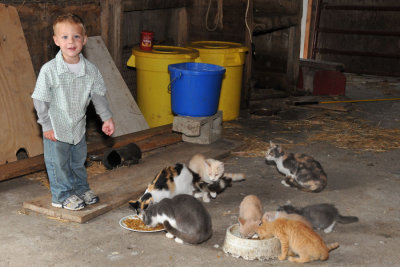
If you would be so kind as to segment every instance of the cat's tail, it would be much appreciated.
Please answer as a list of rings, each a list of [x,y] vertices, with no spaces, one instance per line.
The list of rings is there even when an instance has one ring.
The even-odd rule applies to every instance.
[[[326,260],[329,258],[329,253],[330,251],[339,247],[339,243],[338,242],[334,242],[336,243],[333,243],[326,245],[327,249],[327,251],[323,250],[320,256],[319,260],[325,261]]]
[[[339,243],[337,242],[333,243],[327,245],[328,251],[334,250],[335,249],[339,247]]]
[[[198,244],[203,242],[207,240],[212,236],[210,235],[205,238],[196,234],[192,234],[192,235],[182,232],[175,228],[171,226],[171,225],[167,220],[163,222],[163,224],[167,232],[179,238],[185,242],[191,244]]]
[[[233,180],[231,181],[237,182],[246,180],[245,179],[245,174],[243,173],[224,173],[224,176],[228,178],[230,178]]]
[[[354,216],[343,216],[339,215],[337,219],[337,222],[343,224],[345,224],[357,222],[359,221],[358,217]]]

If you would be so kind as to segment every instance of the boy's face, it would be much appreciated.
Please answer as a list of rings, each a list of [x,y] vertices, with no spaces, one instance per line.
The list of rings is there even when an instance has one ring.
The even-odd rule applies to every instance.
[[[82,26],[78,24],[74,24],[67,22],[58,23],[55,27],[55,32],[53,38],[56,45],[60,47],[63,55],[64,61],[71,64],[79,63],[79,54],[87,41],[87,36],[83,32]]]

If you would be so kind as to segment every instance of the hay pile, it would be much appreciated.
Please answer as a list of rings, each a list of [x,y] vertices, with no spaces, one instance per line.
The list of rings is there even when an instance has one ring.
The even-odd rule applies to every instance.
[[[358,152],[364,151],[383,152],[393,149],[400,149],[400,130],[396,129],[386,129],[371,125],[367,121],[349,116],[343,116],[343,114],[336,116],[329,113],[315,115],[305,120],[271,120],[269,123],[278,124],[280,129],[273,132],[272,140],[283,145],[287,150],[292,147],[301,145],[303,146],[318,142],[328,142],[339,148],[348,149]],[[264,157],[269,145],[269,141],[259,137],[245,135],[240,137],[244,144],[240,150],[231,153],[235,155],[245,157]],[[310,133],[304,143],[296,143],[290,139],[290,135],[305,132]],[[228,129],[241,129],[240,125],[229,123]],[[285,136],[286,138],[278,137]]]
[[[396,129],[386,129],[374,126],[372,126],[366,121],[349,117],[347,118],[333,118],[326,117],[322,118],[321,131],[314,133],[308,137],[309,142],[323,141],[331,143],[340,148],[362,151],[384,152],[392,149],[396,149],[400,148],[400,130]]]
[[[42,171],[27,175],[28,180],[37,181],[43,186],[49,189],[50,189],[50,187],[47,172],[45,171]],[[86,168],[87,169],[88,179],[90,179],[95,176],[99,174],[107,172],[106,171],[106,169],[104,165],[99,162],[94,162],[92,165]]]

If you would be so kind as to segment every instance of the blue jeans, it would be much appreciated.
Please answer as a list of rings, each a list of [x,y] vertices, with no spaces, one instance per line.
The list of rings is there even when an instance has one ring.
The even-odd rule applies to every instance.
[[[61,203],[69,197],[73,195],[79,196],[89,190],[89,186],[87,180],[87,174],[85,164],[84,166],[87,156],[87,147],[85,135],[78,144],[74,145],[58,141],[54,142],[43,137],[44,147],[44,158],[50,185],[53,203]]]

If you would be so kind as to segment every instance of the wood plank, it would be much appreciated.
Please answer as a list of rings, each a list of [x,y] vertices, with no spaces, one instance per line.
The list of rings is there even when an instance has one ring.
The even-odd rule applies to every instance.
[[[252,93],[251,89],[251,82],[253,67],[253,31],[254,27],[253,20],[253,1],[248,1],[246,7],[247,15],[245,12],[245,23],[247,22],[245,33],[245,45],[248,49],[248,53],[246,54],[246,58],[244,66],[243,89],[241,92],[241,108],[248,108],[250,104],[251,94]]]
[[[330,110],[335,111],[344,112],[348,112],[348,108],[347,107],[348,105],[323,104],[319,104],[317,105],[311,105],[305,106],[303,107],[318,109]]]
[[[88,154],[99,154],[104,153],[105,149],[112,147],[117,148],[133,142],[137,143],[143,152],[150,151],[157,148],[176,143],[181,142],[182,139],[180,134],[172,133],[172,125],[165,125],[134,133],[114,138],[110,138],[106,140],[88,144]],[[45,169],[43,154],[30,158],[6,164],[0,165],[0,181],[6,180],[31,173],[43,170]]]
[[[30,157],[32,157],[43,153],[43,148],[40,128],[36,121],[36,117],[31,96],[36,82],[36,78],[35,74],[19,17],[15,7],[0,4],[0,64],[0,124],[3,130],[0,133],[0,145],[1,143],[0,164],[17,161],[17,153],[20,149],[25,150]]]
[[[113,118],[115,125],[115,131],[112,137],[117,137],[123,135],[148,129],[149,127],[141,111],[135,101],[129,89],[113,61],[109,52],[105,44],[100,36],[92,36],[94,37],[89,37],[86,45],[84,49],[84,53],[87,58],[98,67],[104,79],[107,89],[107,96],[110,108],[113,114]]]
[[[312,25],[311,22],[312,14],[312,10],[313,0],[308,0],[307,8],[306,21],[305,30],[304,43],[303,54],[303,58],[308,59],[309,57],[309,48],[310,34],[311,30],[310,29]]]
[[[162,9],[166,9],[177,8],[186,7],[190,5],[190,1],[184,0],[170,0],[166,1],[162,0],[155,1],[141,0],[123,0],[122,2],[123,8],[123,12],[140,11],[145,10]]]
[[[202,153],[209,157],[220,159],[229,155],[230,151],[238,147],[240,142],[222,139],[210,145],[205,145],[186,143],[183,142],[160,150],[148,157],[141,160],[139,164],[126,167],[121,167],[93,177],[89,181],[90,185],[93,191],[97,193],[101,199],[99,203],[90,206],[80,211],[70,211],[63,209],[55,208],[51,206],[51,197],[50,193],[24,202],[22,207],[49,216],[56,217],[74,222],[83,223],[122,205],[126,204],[130,200],[139,197],[154,177],[158,171],[167,166],[180,162],[187,164],[191,157],[195,153]]]

